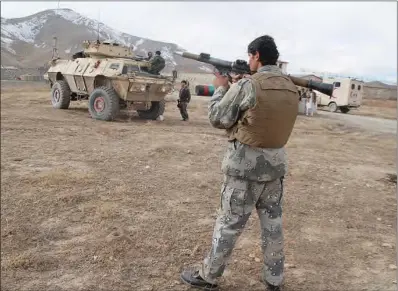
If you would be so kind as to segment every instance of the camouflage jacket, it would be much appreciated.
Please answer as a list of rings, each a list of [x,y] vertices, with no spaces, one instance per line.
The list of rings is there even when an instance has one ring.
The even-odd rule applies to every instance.
[[[156,55],[149,60],[151,66],[151,70],[155,70],[159,71],[163,69],[165,66],[165,61],[163,57],[158,55]]]
[[[275,180],[285,175],[287,170],[286,152],[284,148],[276,149],[256,148],[236,141],[229,142],[224,157],[221,168],[224,174],[238,177],[249,180],[263,182]],[[241,114],[243,112],[253,107],[256,102],[256,95],[254,83],[250,78],[243,78],[236,83],[232,84],[229,90],[223,87],[217,88],[210,101],[208,109],[208,117],[213,127],[221,129],[228,129],[234,126]],[[276,66],[263,66],[257,72],[270,72],[282,74],[280,69]]]
[[[189,103],[191,99],[191,96],[190,91],[188,87],[183,87],[185,88],[181,88],[179,94],[179,100],[182,102],[187,102]]]

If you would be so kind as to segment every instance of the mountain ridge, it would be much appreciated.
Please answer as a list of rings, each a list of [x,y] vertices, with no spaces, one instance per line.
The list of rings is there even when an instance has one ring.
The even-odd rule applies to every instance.
[[[31,15],[17,18],[7,18],[1,17],[1,59],[2,65],[9,66],[14,66],[22,68],[31,67],[40,67],[45,65],[51,58],[53,45],[53,36],[58,36],[57,49],[61,58],[70,58],[73,53],[82,50],[82,42],[85,40],[95,40],[98,36],[98,31],[100,40],[112,40],[122,45],[133,47],[135,54],[146,56],[148,51],[153,51],[160,50],[166,61],[166,67],[163,72],[167,73],[174,69],[180,71],[198,73],[212,72],[212,67],[192,60],[186,59],[174,54],[175,51],[187,51],[178,45],[171,42],[165,42],[154,40],[148,38],[136,36],[116,30],[105,24],[96,20],[89,18],[69,8],[62,9],[49,9],[41,11]]]

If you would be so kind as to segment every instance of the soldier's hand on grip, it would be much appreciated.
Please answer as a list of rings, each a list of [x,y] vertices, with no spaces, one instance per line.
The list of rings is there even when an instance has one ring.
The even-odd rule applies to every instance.
[[[221,86],[224,87],[228,88],[229,86],[229,80],[228,76],[224,76],[217,72],[215,74],[216,78],[213,81],[213,85],[217,88]]]
[[[230,73],[232,79],[232,83],[236,83],[237,82],[241,79],[247,75],[241,74],[237,74],[232,72],[231,75]]]

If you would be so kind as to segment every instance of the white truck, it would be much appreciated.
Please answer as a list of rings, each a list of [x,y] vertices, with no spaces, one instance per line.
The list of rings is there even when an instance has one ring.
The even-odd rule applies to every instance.
[[[333,94],[331,97],[321,93],[317,91],[317,102],[319,107],[328,107],[330,112],[337,112],[338,108],[343,113],[347,113],[353,108],[359,108],[361,104],[362,100],[363,92],[363,82],[355,79],[347,78],[324,78],[323,81],[325,83],[334,84],[334,89]]]

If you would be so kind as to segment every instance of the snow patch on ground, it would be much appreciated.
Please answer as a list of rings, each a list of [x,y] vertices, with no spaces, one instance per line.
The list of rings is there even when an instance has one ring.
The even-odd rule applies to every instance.
[[[173,66],[173,67],[177,65],[177,64],[174,59],[173,53],[170,47],[166,46],[163,46],[161,49],[161,54],[166,61]]]
[[[143,44],[144,42],[144,40],[143,39],[139,39],[139,40],[135,42],[135,46],[137,46],[137,47]]]
[[[200,69],[207,72],[212,73],[213,71],[213,70],[207,67],[202,65],[202,66],[199,67],[199,69]]]
[[[1,41],[2,47],[15,54],[15,52],[10,45],[17,40],[33,44],[37,48],[43,48],[47,45],[44,44],[34,43],[37,35],[49,19],[56,17],[59,17],[76,25],[85,27],[96,36],[99,30],[100,39],[111,39],[115,42],[121,45],[130,47],[134,46],[134,51],[138,51],[146,53],[149,51],[141,46],[147,41],[141,38],[137,38],[122,32],[116,30],[98,21],[90,19],[70,9],[53,9],[30,17],[26,17],[19,20],[15,19],[1,19]],[[163,46],[161,49],[162,55],[165,59],[168,66],[175,67],[177,64],[174,59],[173,50],[170,46]],[[79,44],[76,44],[65,50],[65,53],[69,53],[74,50],[78,49]],[[182,51],[185,49],[177,47]]]
[[[37,35],[48,19],[46,15],[41,15],[39,16],[33,17],[25,21],[20,22],[16,23],[12,23],[6,20],[2,22],[1,30],[2,36],[8,37],[13,39],[17,39],[29,43],[34,43],[36,35]]]
[[[1,37],[1,47],[6,49],[9,52],[13,54],[16,54],[15,50],[12,48],[13,40],[9,38],[5,37]]]
[[[8,44],[12,44],[13,42],[13,40],[9,38],[5,37],[1,37],[1,41]]]

